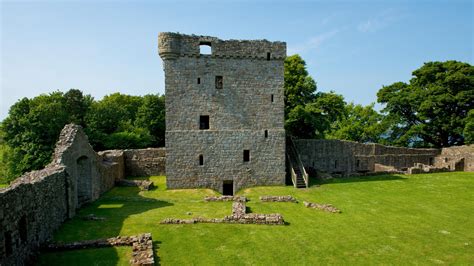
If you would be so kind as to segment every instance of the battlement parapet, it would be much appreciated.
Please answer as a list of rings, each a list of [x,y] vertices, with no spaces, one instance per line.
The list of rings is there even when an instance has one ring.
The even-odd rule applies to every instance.
[[[211,47],[212,54],[203,56],[210,56],[216,58],[243,58],[267,60],[284,60],[286,56],[286,42],[273,42],[266,40],[222,40],[218,38],[209,36],[188,35],[168,32],[163,32],[159,34],[158,41],[158,46],[159,54],[163,60],[170,59],[175,59],[179,57],[200,57],[200,45],[206,45]]]

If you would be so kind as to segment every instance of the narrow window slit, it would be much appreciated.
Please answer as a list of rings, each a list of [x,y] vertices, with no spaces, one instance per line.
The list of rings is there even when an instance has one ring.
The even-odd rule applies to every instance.
[[[209,129],[209,116],[207,115],[201,115],[200,118],[199,128],[200,130],[204,130]]]
[[[197,84],[201,84],[201,82],[200,78],[197,78]]]
[[[249,162],[250,160],[250,150],[244,150],[243,153],[243,161],[245,162]]]
[[[271,53],[269,51],[267,54],[267,61],[269,61],[271,57]]]
[[[204,159],[202,154],[200,155],[199,156],[199,164],[200,166],[204,165]]]
[[[215,85],[216,89],[223,89],[223,77],[221,76],[216,76],[215,79]]]
[[[265,138],[268,138],[268,130],[265,130],[264,133]]]

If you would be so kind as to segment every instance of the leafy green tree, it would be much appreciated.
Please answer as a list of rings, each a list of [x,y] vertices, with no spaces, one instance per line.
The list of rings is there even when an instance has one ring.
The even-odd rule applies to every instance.
[[[288,115],[292,109],[298,106],[303,106],[313,101],[315,94],[317,88],[316,83],[313,79],[308,73],[306,69],[306,64],[304,60],[298,55],[293,55],[286,58],[284,64],[284,78],[285,110],[285,114]]]
[[[285,68],[284,73],[285,103],[285,128],[289,135],[300,138],[324,138],[326,132],[329,128],[332,122],[344,113],[344,109],[345,103],[343,97],[332,92],[326,93],[321,92],[316,93],[317,88],[316,83],[306,70],[306,62],[298,55],[294,55],[286,58],[284,64]]]
[[[110,143],[109,139],[111,134],[119,132],[133,131],[133,122],[135,121],[138,110],[143,102],[143,98],[139,96],[132,96],[118,93],[114,93],[106,96],[101,100],[93,103],[85,119],[87,125],[85,130],[89,138],[91,143],[96,150],[102,150],[109,146],[104,143]],[[122,147],[114,147],[118,149]]]
[[[316,94],[311,102],[304,105],[298,105],[290,111],[286,120],[285,128],[290,135],[300,138],[319,138],[317,139],[325,138],[325,133],[329,130],[332,123],[344,115],[345,111],[345,102],[342,96],[332,92],[326,93],[320,92]]]
[[[466,63],[454,61],[429,62],[413,72],[413,77],[409,83],[398,82],[388,86],[384,86],[377,94],[378,102],[385,104],[384,112],[387,113],[387,119],[391,124],[389,139],[396,145],[444,147],[463,144],[468,112],[473,109],[474,101],[474,67]]]
[[[64,94],[60,92],[55,92],[48,95],[41,95],[32,99],[23,98],[10,108],[9,115],[2,123],[2,130],[5,143],[10,147],[11,151],[9,158],[9,166],[11,174],[18,175],[24,172],[41,168],[49,162],[54,148],[54,145],[58,138],[61,130],[69,121],[69,114],[63,111],[66,109]]]
[[[153,95],[145,95],[143,98],[143,104],[139,108],[137,112],[137,116],[135,122],[136,127],[141,128],[148,129],[149,132],[153,139],[151,143],[152,146],[165,146],[165,96]]]
[[[473,109],[469,111],[466,124],[464,131],[465,140],[466,144],[474,144],[474,109]]]
[[[355,141],[365,143],[371,142],[372,143],[380,143],[384,141],[382,137],[387,129],[387,127],[383,119],[384,117],[374,109],[374,104],[366,106],[358,105],[351,103],[345,106],[345,114],[334,122],[330,131],[327,135],[328,138],[333,139],[338,139]]]

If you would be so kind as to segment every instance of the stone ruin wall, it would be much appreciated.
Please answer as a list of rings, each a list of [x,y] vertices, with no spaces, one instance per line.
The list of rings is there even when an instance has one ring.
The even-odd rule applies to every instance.
[[[105,154],[96,154],[88,142],[88,138],[83,132],[80,126],[70,124],[65,126],[61,133],[55,149],[52,162],[44,169],[27,173],[14,181],[10,186],[0,189],[0,265],[20,265],[29,264],[31,258],[35,256],[40,245],[51,238],[54,232],[65,220],[74,216],[77,209],[86,203],[96,200],[100,195],[114,186],[115,179],[123,177],[123,164],[113,161],[116,159]]]
[[[146,149],[128,149],[123,151],[124,155],[125,176],[134,177],[138,177],[158,175],[165,175],[165,170],[166,156],[165,148],[150,148]]]
[[[56,144],[52,162],[43,169],[27,173],[12,182],[8,187],[0,189],[0,265],[22,265],[31,263],[31,259],[37,254],[40,245],[51,239],[54,232],[66,220],[74,216],[78,208],[87,203],[98,199],[100,195],[112,188],[117,181],[121,180],[126,176],[144,176],[164,174],[165,153],[164,148],[155,148],[131,150],[109,150],[95,153],[81,127],[71,124],[64,127]]]
[[[184,35],[173,33],[159,33],[159,53],[163,60],[165,75],[166,97],[166,167],[168,188],[191,188],[204,187],[223,192],[223,184],[229,182],[233,187],[234,192],[244,187],[259,185],[277,185],[285,183],[285,146],[283,73],[286,54],[286,42],[224,40],[207,36]],[[209,129],[200,130],[200,116],[209,116]],[[200,55],[200,48],[202,44],[210,45],[212,50],[211,55]],[[250,162],[243,162],[243,150],[250,150]],[[216,82],[221,77],[222,87],[218,89]],[[199,165],[201,155],[203,164]]]
[[[384,172],[389,171],[404,171],[418,163],[429,165],[436,167],[446,167],[452,170],[465,171],[474,171],[474,145],[454,147],[439,149],[426,149],[395,147],[386,146],[378,144],[364,144],[350,141],[336,140],[317,140],[301,139],[294,142],[305,168],[311,168],[316,170],[335,174],[348,175],[354,173]],[[463,161],[462,165],[458,162]]]

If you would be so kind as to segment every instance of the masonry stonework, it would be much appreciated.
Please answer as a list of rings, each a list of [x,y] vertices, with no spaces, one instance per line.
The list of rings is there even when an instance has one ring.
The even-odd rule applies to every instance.
[[[65,220],[74,216],[77,209],[86,203],[96,200],[101,194],[114,186],[115,179],[123,177],[123,157],[121,160],[120,154],[96,154],[88,142],[87,137],[80,126],[71,124],[65,126],[61,133],[55,149],[52,162],[44,169],[27,173],[17,179],[9,186],[0,190],[0,265],[21,265],[30,264],[30,260],[37,252],[41,244],[51,239],[53,233]]]
[[[366,144],[349,141],[337,140],[323,140],[301,139],[294,142],[305,168],[333,174],[339,174],[345,176],[357,173],[390,172],[393,171],[405,171],[418,164],[458,171],[474,171],[474,145],[453,147],[438,149],[424,148],[426,149],[414,148],[393,147],[376,144]]]
[[[285,145],[283,77],[286,43],[261,40],[254,41],[222,40],[213,37],[177,34],[173,33],[159,33],[159,53],[164,63],[166,94],[166,171],[168,188],[189,188],[204,187],[223,192],[225,184],[230,185],[232,193],[244,187],[259,185],[277,185],[285,183]],[[200,45],[211,46],[212,53],[208,55],[200,54]]]

